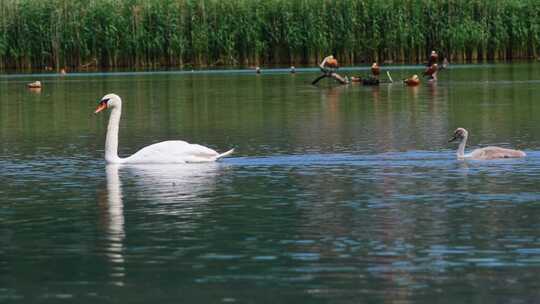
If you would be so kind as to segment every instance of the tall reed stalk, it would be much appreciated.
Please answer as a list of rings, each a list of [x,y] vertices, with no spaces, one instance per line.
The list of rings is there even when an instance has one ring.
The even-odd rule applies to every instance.
[[[540,48],[540,7],[537,0],[325,0],[44,0],[0,0],[0,68],[58,68],[63,67],[82,68],[90,66],[105,67],[213,66],[219,65],[298,64],[314,64],[324,56],[333,52],[344,65],[375,61],[422,62],[432,48],[451,60],[477,60],[538,58]]]

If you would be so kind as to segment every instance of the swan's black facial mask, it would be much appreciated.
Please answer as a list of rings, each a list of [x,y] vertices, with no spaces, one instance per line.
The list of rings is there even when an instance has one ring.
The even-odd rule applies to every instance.
[[[452,138],[448,140],[448,142],[452,142],[458,139],[462,139],[463,137],[463,136],[462,132],[458,131],[456,132],[455,132]]]
[[[98,106],[95,111],[94,113],[96,114],[100,112],[108,107],[108,104],[109,98],[105,99],[104,99],[99,102]]]

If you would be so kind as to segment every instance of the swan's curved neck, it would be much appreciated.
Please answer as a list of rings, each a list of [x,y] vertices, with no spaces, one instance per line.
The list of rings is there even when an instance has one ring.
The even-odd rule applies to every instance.
[[[118,142],[119,126],[121,114],[121,105],[119,105],[113,108],[112,108],[109,120],[107,131],[105,147],[105,158],[108,163],[119,163],[122,161],[118,155]]]
[[[456,152],[458,158],[465,158],[465,148],[468,136],[466,133],[463,138],[460,142],[457,152],[457,154]]]

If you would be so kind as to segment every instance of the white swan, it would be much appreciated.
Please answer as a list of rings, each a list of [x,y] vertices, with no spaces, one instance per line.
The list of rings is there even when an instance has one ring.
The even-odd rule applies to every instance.
[[[224,153],[220,154],[209,148],[195,144],[190,144],[184,141],[166,141],[154,144],[143,148],[134,154],[126,158],[120,158],[118,155],[118,142],[119,124],[121,115],[122,103],[121,98],[115,94],[108,94],[103,97],[94,113],[96,114],[105,109],[110,107],[111,111],[107,131],[105,147],[105,158],[107,163],[122,164],[162,164],[181,163],[204,162],[210,162],[215,161],[234,152],[234,148]]]
[[[518,158],[525,157],[526,153],[522,151],[497,147],[492,146],[473,150],[471,153],[465,154],[464,152],[466,143],[468,136],[468,131],[463,128],[459,128],[455,130],[453,137],[448,141],[451,142],[459,139],[460,143],[456,154],[458,159],[488,160],[494,159],[507,158]]]

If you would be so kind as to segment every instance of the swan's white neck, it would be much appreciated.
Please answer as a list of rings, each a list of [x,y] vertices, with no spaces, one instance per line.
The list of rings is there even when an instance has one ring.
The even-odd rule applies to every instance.
[[[461,141],[460,142],[457,152],[457,154],[456,152],[458,158],[465,158],[467,157],[464,152],[465,152],[465,148],[467,139],[468,138],[468,134],[465,134]]]
[[[105,158],[108,163],[121,163],[122,159],[118,155],[118,142],[119,126],[121,114],[121,104],[120,104],[112,108],[109,120],[107,131],[105,147]]]

